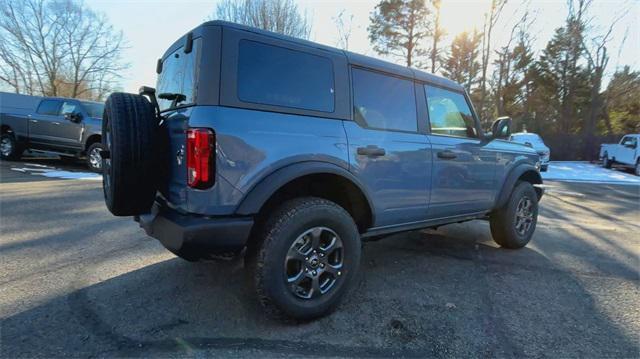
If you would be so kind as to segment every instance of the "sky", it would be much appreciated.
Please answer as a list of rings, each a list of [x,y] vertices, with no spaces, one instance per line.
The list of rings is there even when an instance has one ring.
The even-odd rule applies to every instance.
[[[122,58],[131,66],[123,75],[122,89],[134,93],[142,85],[155,86],[156,79],[155,68],[157,60],[176,39],[214,15],[217,0],[203,1],[175,0],[85,0],[86,4],[94,10],[104,13],[117,30],[122,30],[128,43]],[[630,65],[635,71],[640,69],[640,0],[595,0],[590,9],[592,34],[605,33],[611,22],[618,18],[609,47],[610,60],[608,70],[609,77],[619,66]],[[378,1],[373,0],[343,1],[297,0],[300,8],[313,22],[310,40],[332,46],[338,46],[338,32],[333,19],[343,10],[347,17],[353,15],[352,29],[349,50],[371,56],[379,57],[372,49],[367,36],[369,16]],[[562,26],[567,13],[567,6],[565,0],[509,0],[503,11],[492,40],[492,49],[505,44],[512,26],[528,8],[536,20],[530,29],[530,34],[535,38],[534,47],[537,51],[541,50],[552,36],[555,29]],[[456,34],[465,31],[482,30],[485,12],[489,9],[491,0],[442,0],[442,22],[448,37],[444,40],[447,45]]]

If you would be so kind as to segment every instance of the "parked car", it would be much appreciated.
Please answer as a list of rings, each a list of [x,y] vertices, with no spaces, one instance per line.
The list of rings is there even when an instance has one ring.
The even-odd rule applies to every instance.
[[[550,151],[549,147],[545,144],[543,140],[538,134],[525,132],[521,132],[519,133],[515,133],[510,136],[509,140],[514,142],[521,143],[533,148],[537,152],[540,157],[541,167],[541,171],[547,171],[550,160]]]
[[[101,120],[104,108],[104,104],[96,102],[74,99],[31,96],[0,92],[0,156],[6,160],[14,160],[19,159],[25,150],[35,150],[58,154],[63,158],[85,158],[89,169],[96,172],[101,172]]]
[[[537,224],[538,202],[543,194],[539,157],[533,148],[507,141],[512,123],[507,117],[494,121],[492,136],[484,135],[467,93],[460,84],[431,74],[330,47],[230,23],[214,21],[199,26],[174,43],[159,61],[157,90],[142,86],[140,94],[114,93],[108,98],[103,122],[104,164],[103,188],[107,207],[116,216],[133,216],[150,236],[157,238],[167,249],[187,260],[244,254],[248,267],[253,269],[258,295],[268,313],[306,320],[326,314],[335,308],[354,279],[359,266],[362,241],[401,232],[478,219],[488,219],[494,240],[505,248],[521,248],[529,242]]]
[[[602,161],[604,168],[611,168],[613,164],[628,167],[634,169],[636,175],[640,176],[640,151],[638,148],[638,144],[640,141],[640,134],[628,134],[623,137],[618,144],[602,144],[600,150],[599,157]]]

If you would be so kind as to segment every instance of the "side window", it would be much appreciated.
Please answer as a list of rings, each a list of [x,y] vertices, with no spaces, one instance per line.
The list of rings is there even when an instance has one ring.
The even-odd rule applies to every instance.
[[[398,78],[374,72],[354,68],[352,72],[354,104],[354,115],[357,121],[375,129],[408,131],[417,132],[416,105],[413,81]]]
[[[77,103],[74,102],[64,101],[61,109],[59,113],[63,115],[69,113],[76,113],[80,112]]]
[[[334,112],[334,82],[333,63],[329,58],[285,48],[247,40],[241,40],[239,44],[239,52],[237,82],[237,94],[240,101],[252,103],[326,112]]]
[[[473,116],[470,108],[463,94],[427,85],[425,85],[429,118],[431,129],[431,133],[461,137],[477,138],[478,136]]]
[[[36,112],[39,114],[48,115],[58,115],[61,103],[61,101],[57,100],[43,100],[39,105]]]
[[[625,136],[622,140],[622,145],[631,145],[633,142],[633,137],[629,136]]]

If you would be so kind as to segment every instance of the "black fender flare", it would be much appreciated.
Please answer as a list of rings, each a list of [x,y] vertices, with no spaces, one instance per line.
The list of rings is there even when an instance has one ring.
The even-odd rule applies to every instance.
[[[328,162],[314,161],[305,161],[288,165],[273,172],[261,179],[245,196],[241,201],[235,212],[240,215],[252,215],[258,213],[262,207],[276,191],[286,184],[296,179],[307,175],[316,174],[332,174],[340,176],[352,182],[361,192],[368,203],[372,216],[375,216],[374,211],[373,203],[363,184],[352,174],[347,170],[342,167]]]
[[[521,163],[514,166],[505,177],[505,179],[502,185],[500,192],[497,194],[494,209],[500,208],[507,202],[516,183],[519,178],[523,175],[530,172],[535,179],[534,182],[536,184],[543,184],[542,178],[540,174],[536,168],[532,165],[528,163]],[[543,192],[539,192],[541,197],[542,193]]]

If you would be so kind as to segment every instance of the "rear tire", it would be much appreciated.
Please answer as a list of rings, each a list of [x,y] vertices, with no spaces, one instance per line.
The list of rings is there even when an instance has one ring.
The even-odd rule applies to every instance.
[[[24,151],[24,149],[16,140],[12,133],[5,133],[0,136],[0,157],[4,160],[8,160],[12,161],[19,160],[21,156]]]
[[[538,196],[531,183],[521,181],[516,184],[507,203],[501,208],[493,213],[490,218],[490,227],[494,241],[502,247],[512,249],[517,249],[526,246],[534,233],[537,222],[538,210]]]
[[[157,184],[156,180],[158,173],[156,164],[158,155],[157,143],[158,133],[158,124],[152,104],[143,96],[125,93],[113,93],[107,98],[102,124],[102,145],[109,154],[109,158],[103,159],[103,190],[106,204],[111,213],[117,216],[129,216],[148,213],[155,199]]]
[[[300,320],[308,320],[328,314],[336,308],[356,275],[360,263],[361,247],[359,233],[356,225],[348,212],[333,202],[313,197],[304,197],[291,200],[285,203],[270,215],[263,228],[264,240],[257,248],[254,269],[255,279],[259,300],[269,315],[279,318],[292,318]]]
[[[612,161],[608,158],[608,154],[606,152],[603,159],[603,167],[609,169],[612,167]]]

